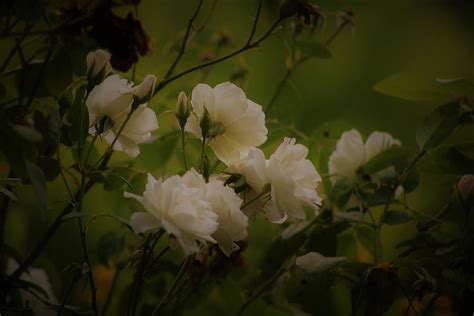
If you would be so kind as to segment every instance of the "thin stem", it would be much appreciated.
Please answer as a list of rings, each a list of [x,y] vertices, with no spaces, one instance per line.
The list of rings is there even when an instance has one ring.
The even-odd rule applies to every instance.
[[[181,139],[182,153],[183,163],[186,170],[188,170],[188,167],[186,155],[186,150],[185,133],[184,128],[182,128],[181,131]]]
[[[263,191],[261,192],[254,197],[248,201],[245,202],[241,207],[241,209],[243,209],[249,205],[256,201],[260,198],[268,194],[268,193],[269,192]]]
[[[149,265],[147,268],[147,270],[150,270],[159,260],[166,252],[170,250],[170,247],[168,246],[166,246],[153,260]]]
[[[331,45],[331,44],[336,38],[339,34],[344,28],[345,26],[350,24],[350,22],[349,20],[345,20],[344,22],[339,25],[339,26],[335,31],[327,40],[325,43],[325,46],[328,47]]]
[[[80,280],[81,276],[81,273],[79,273],[74,276],[65,292],[64,296],[58,309],[57,314],[58,316],[62,315],[62,313],[69,297],[76,283]]]
[[[136,309],[138,305],[138,300],[141,284],[142,286],[143,274],[146,263],[147,254],[149,250],[149,246],[152,238],[152,234],[149,234],[146,239],[141,251],[141,255],[134,278],[134,281],[132,285],[132,288],[129,300],[129,309],[126,315],[130,315],[134,316],[136,313]]]
[[[202,174],[204,167],[205,153],[206,139],[207,138],[203,137],[201,149],[201,151],[199,163],[199,170]]]
[[[88,149],[84,158],[84,164],[87,166],[90,154],[91,154],[92,148],[93,148],[96,141],[99,135],[98,133],[95,133],[92,140],[90,145]]]
[[[290,77],[293,71],[291,68],[288,68],[284,76],[279,82],[272,97],[266,107],[265,112],[267,115],[269,111],[270,111],[280,94],[283,90],[283,88],[286,84]]]
[[[77,205],[74,194],[72,192],[67,181],[62,167],[60,153],[60,147],[61,141],[60,143],[61,132],[63,121],[63,119],[61,119],[58,125],[57,137],[56,142],[56,159],[58,163],[59,168],[59,172],[66,189],[69,195],[70,199],[71,202],[75,205]]]
[[[83,252],[84,262],[88,265],[88,276],[90,288],[91,300],[90,304],[94,315],[97,316],[99,315],[98,311],[97,302],[97,291],[94,278],[93,271],[89,256],[86,239],[86,232],[84,229],[81,216],[77,219],[80,236],[81,245]],[[81,186],[80,193],[78,201],[77,212],[82,212],[82,205],[85,192],[85,187],[86,183],[85,182],[86,174],[83,170],[81,178]]]
[[[247,40],[246,45],[249,45],[251,42],[255,34],[258,23],[262,5],[263,0],[260,0],[258,5],[254,20],[251,31]]]
[[[270,279],[266,281],[260,289],[253,295],[246,300],[241,307],[238,313],[237,314],[238,316],[243,315],[244,312],[248,306],[258,298],[286,271],[286,269],[283,265]]]
[[[275,91],[266,107],[265,112],[267,114],[273,106],[284,87],[288,81],[291,75],[295,71],[296,67],[302,64],[306,61],[310,59],[309,57],[304,57],[295,62],[294,57],[294,40],[292,43],[292,52],[291,56],[294,64],[291,68],[288,68],[284,76],[279,82],[275,90]],[[325,47],[328,48],[331,44],[345,27],[345,26],[349,24],[349,21],[344,21],[335,31],[328,39],[325,44]]]
[[[116,267],[113,278],[112,283],[109,290],[107,294],[107,296],[101,311],[101,315],[105,316],[107,312],[113,297],[118,281],[120,274],[123,270],[122,267]]]
[[[193,14],[189,20],[187,25],[186,32],[184,37],[179,51],[178,54],[175,59],[168,71],[164,77],[164,79],[168,78],[173,72],[184,54],[188,40],[190,34],[193,27],[193,24],[198,15],[203,3],[203,0],[199,0],[199,2]]]
[[[379,264],[383,254],[383,246],[381,240],[381,229],[384,223],[385,217],[390,207],[395,196],[395,193],[399,185],[402,185],[408,175],[410,171],[421,158],[426,154],[426,150],[421,150],[418,154],[413,160],[410,164],[402,173],[398,182],[398,185],[394,185],[391,191],[389,201],[385,205],[378,222],[375,227],[375,240],[374,263]]]
[[[187,74],[206,67],[213,65],[231,58],[243,52],[252,48],[256,47],[272,33],[283,19],[279,18],[272,25],[261,37],[252,43],[246,44],[239,49],[235,51],[221,57],[201,64],[190,68],[179,73],[171,77],[164,79],[158,83],[154,93],[155,94],[166,86],[170,83],[178,79]]]
[[[188,264],[194,260],[194,256],[188,256],[181,266],[179,271],[176,277],[171,286],[159,304],[152,313],[152,316],[156,316],[160,314],[163,309],[167,304],[168,303],[170,298],[177,287],[185,275],[186,273]]]

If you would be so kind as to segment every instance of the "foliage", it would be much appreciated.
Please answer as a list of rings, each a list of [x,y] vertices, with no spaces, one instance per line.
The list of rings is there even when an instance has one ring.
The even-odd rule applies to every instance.
[[[333,16],[310,0],[287,0],[272,4],[255,0],[256,13],[241,45],[227,31],[211,34],[208,24],[218,1],[199,1],[182,11],[190,13],[186,29],[170,42],[165,53],[172,60],[156,67],[157,77],[145,77],[136,65],[143,56],[152,54],[153,36],[138,17],[141,1],[19,1],[1,2],[0,127],[0,314],[41,314],[46,311],[60,314],[195,315],[245,314],[378,315],[386,314],[437,315],[444,301],[446,314],[471,315],[474,310],[474,188],[474,142],[464,135],[472,131],[474,86],[470,78],[436,79],[421,73],[397,72],[375,84],[374,91],[413,102],[432,102],[436,107],[425,114],[416,131],[410,131],[416,149],[404,144],[385,147],[352,169],[353,177],[330,173],[328,165],[351,125],[341,122],[326,122],[308,133],[289,117],[276,115],[287,87],[292,87],[293,94],[304,93],[291,81],[297,70],[313,62],[324,63],[339,58],[330,46],[342,32],[356,25],[353,11],[338,11],[336,28],[325,38],[319,31]],[[212,67],[229,60],[235,61],[229,77],[244,87],[251,73],[242,56],[255,54],[254,48],[265,51],[264,41],[276,37],[285,42],[285,70],[275,89],[263,107],[269,139],[261,147],[263,155],[274,152],[264,164],[268,169],[284,136],[295,136],[298,144],[286,139],[282,144],[309,147],[308,163],[319,171],[322,183],[311,196],[323,198],[303,207],[304,219],[293,217],[275,220],[261,211],[288,182],[277,182],[274,172],[268,175],[264,186],[257,193],[248,174],[224,160],[212,141],[227,131],[215,115],[206,110],[197,114],[195,97],[189,88],[206,80]],[[243,201],[240,207],[249,221],[248,237],[229,241],[234,248],[229,254],[221,244],[199,241],[199,251],[189,253],[176,232],[170,233],[162,223],[153,230],[138,230],[133,217],[147,209],[143,192],[149,192],[150,175],[165,179],[175,174],[184,175],[195,168],[206,184],[219,178]],[[117,122],[111,115],[95,116],[87,102],[93,90],[111,76],[105,66],[94,72],[94,63],[99,63],[98,48],[107,49],[111,67],[130,84],[130,107]],[[158,113],[159,126],[146,131],[146,141],[138,141],[140,156],[122,154],[115,144],[126,134],[125,126],[143,106]],[[439,193],[440,202],[423,209],[414,200],[422,191],[431,196],[430,177],[441,177],[449,189]],[[198,117],[201,136],[185,128],[190,116]],[[390,230],[401,236],[391,253],[386,232]],[[189,65],[189,55],[202,55],[200,62]],[[40,265],[49,276],[37,277]],[[88,52],[94,52],[94,62],[90,65]],[[104,135],[114,129],[112,141]],[[138,200],[124,199],[124,192]],[[285,216],[296,210],[284,210]]]

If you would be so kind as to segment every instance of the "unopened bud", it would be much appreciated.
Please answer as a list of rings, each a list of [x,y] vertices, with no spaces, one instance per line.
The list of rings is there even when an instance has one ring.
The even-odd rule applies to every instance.
[[[138,102],[142,104],[147,102],[152,98],[154,91],[157,79],[158,78],[154,75],[146,75],[141,84],[137,85],[133,88],[133,93],[135,98]]]
[[[178,96],[178,100],[176,106],[175,115],[178,120],[179,125],[182,130],[185,126],[188,118],[190,114],[190,108],[188,103],[188,99],[186,95],[183,91],[181,91]]]
[[[218,122],[212,122],[208,135],[209,138],[213,138],[219,135],[220,135],[224,134],[225,130],[224,125]]]
[[[209,113],[206,108],[204,108],[204,112],[202,117],[199,123],[202,133],[203,140],[207,138],[209,135],[209,134],[211,127],[211,119],[209,115]]]
[[[106,50],[99,49],[88,53],[86,58],[87,68],[87,77],[89,82],[95,85],[103,81],[103,80],[112,70],[112,66],[111,68],[110,61],[111,55]]]

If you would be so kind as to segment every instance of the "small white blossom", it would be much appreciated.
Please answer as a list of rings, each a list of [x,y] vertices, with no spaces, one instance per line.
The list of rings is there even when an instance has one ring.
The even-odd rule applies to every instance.
[[[124,196],[136,199],[142,204],[147,212],[134,213],[131,218],[131,225],[136,233],[142,233],[155,230],[162,228],[168,233],[175,237],[187,255],[199,251],[199,247],[198,242],[202,242],[209,241],[215,243],[216,241],[212,236],[216,231],[218,227],[218,215],[213,212],[211,203],[206,201],[205,188],[200,185],[200,181],[195,178],[192,171],[188,171],[183,177],[177,176],[173,176],[164,180],[160,179],[156,180],[152,175],[148,175],[148,180],[145,191],[142,197],[125,191]]]
[[[392,137],[390,134],[376,131],[370,134],[366,142],[364,143],[360,134],[358,131],[353,129],[342,134],[336,145],[336,150],[330,155],[328,166],[331,182],[334,183],[341,177],[345,177],[353,182],[357,180],[357,170],[372,158],[384,151],[394,146],[399,146],[401,145],[400,141]]]
[[[89,113],[89,133],[94,134],[101,132],[107,143],[112,144],[132,107],[134,91],[134,86],[125,79],[121,79],[119,75],[115,74],[108,77],[101,83],[95,86],[88,96],[86,102]],[[114,144],[113,149],[117,151],[123,151],[128,155],[135,158],[140,152],[138,145],[150,139],[152,131],[158,129],[158,123],[155,112],[147,107],[146,103],[140,105],[134,112],[127,123]]]
[[[262,144],[266,141],[268,132],[265,126],[265,116],[261,106],[250,100],[246,96],[243,90],[228,81],[224,83],[219,84],[213,88],[205,84],[199,84],[192,90],[192,106],[193,112],[189,118],[186,125],[186,131],[190,132],[199,138],[203,138],[200,122],[206,112],[214,125],[218,125],[220,132],[209,141],[210,146],[221,161],[228,165],[246,156],[251,149]]]
[[[112,70],[110,63],[111,54],[106,51],[98,48],[98,50],[88,53],[86,57],[87,69],[88,77],[93,80],[95,78],[100,74],[102,74],[103,78],[109,74]]]

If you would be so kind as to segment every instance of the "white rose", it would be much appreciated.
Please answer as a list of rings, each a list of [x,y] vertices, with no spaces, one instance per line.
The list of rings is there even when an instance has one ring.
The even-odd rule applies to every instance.
[[[300,144],[296,144],[296,139],[285,138],[283,142],[271,156],[267,163],[267,173],[271,186],[271,203],[267,206],[268,217],[271,222],[284,222],[289,217],[296,219],[302,220],[306,218],[303,205],[307,205],[315,211],[319,209],[322,200],[315,190],[322,179],[311,162],[306,158],[308,153],[308,148]]]
[[[148,181],[143,196],[139,196],[125,192],[123,196],[134,198],[142,204],[147,212],[142,212],[134,213],[131,218],[131,225],[136,233],[142,233],[155,230],[162,228],[168,233],[173,235],[177,240],[186,254],[191,254],[199,251],[199,247],[198,242],[210,241],[215,243],[216,241],[212,236],[216,231],[218,227],[218,216],[212,210],[211,204],[205,200],[205,187],[198,187],[192,182],[196,179],[189,172],[182,177],[178,176],[173,176],[164,180],[157,180],[152,176],[148,174]]]
[[[46,298],[41,291],[39,292],[31,288],[31,292],[26,290],[20,289],[19,292],[21,299],[24,305],[28,304],[33,310],[36,315],[44,315],[42,316],[56,315],[55,311],[47,307],[42,300],[46,301],[54,305],[58,304],[58,301],[53,291],[53,289],[48,276],[44,270],[37,268],[31,268],[20,275],[20,279],[34,284],[43,289],[47,296]],[[6,271],[8,275],[12,274],[18,267],[19,265],[13,258],[9,258],[7,262]]]
[[[213,210],[218,216],[219,225],[217,230],[213,235],[222,251],[228,256],[233,252],[239,249],[239,246],[234,242],[244,240],[247,236],[248,217],[240,210],[242,199],[237,196],[232,188],[223,185],[225,184],[222,181],[212,180],[206,185],[206,200],[211,203]]]
[[[334,183],[342,176],[347,178],[352,181],[357,181],[357,170],[368,161],[380,153],[394,146],[400,146],[401,144],[399,140],[394,138],[388,133],[376,131],[370,134],[365,143],[365,145],[360,134],[358,131],[353,129],[353,130],[343,133],[337,143],[336,150],[330,155],[328,166],[331,182]],[[383,176],[384,171],[383,170],[374,176]]]
[[[110,145],[112,143],[131,109],[133,98],[133,86],[126,79],[122,79],[117,75],[113,75],[108,77],[100,84],[94,87],[88,96],[86,102],[89,113],[89,132],[94,135],[102,129],[103,136]],[[150,139],[152,131],[158,129],[158,124],[156,116],[153,110],[149,109],[146,104],[141,104],[134,112],[125,126],[117,140],[114,144],[113,149],[117,151],[123,151],[128,155],[135,158],[140,152],[138,145]],[[101,124],[106,126],[98,128]]]
[[[215,240],[222,251],[228,256],[233,252],[239,248],[235,241],[239,241],[245,239],[247,235],[248,218],[240,209],[243,200],[237,196],[232,188],[224,186],[224,182],[216,179],[212,179],[207,183],[199,173],[192,168],[183,176],[183,180],[189,187],[193,187],[205,191],[205,201],[210,203],[213,211],[218,217],[218,229],[211,235]]]
[[[111,68],[110,61],[111,55],[106,50],[99,49],[88,53],[86,57],[87,69],[88,77],[93,80],[95,78],[100,74],[102,74],[102,78],[106,77],[112,70],[112,66]]]
[[[192,102],[193,113],[189,118],[186,125],[186,131],[193,133],[197,137],[202,138],[202,132],[199,124],[206,109],[213,124],[217,124],[222,128],[222,132],[210,140],[209,144],[219,159],[228,165],[246,156],[251,148],[261,145],[266,141],[268,132],[265,126],[265,116],[261,106],[248,99],[242,89],[229,82],[225,82],[212,88],[205,84],[198,84],[192,91]]]
[[[331,155],[329,159],[328,166],[331,182],[335,183],[338,179],[341,176],[345,177],[354,182],[357,179],[356,170],[366,162],[366,153],[364,143],[360,134],[358,131],[353,129],[342,134],[336,145],[336,149]]]
[[[250,185],[256,192],[261,192],[266,184],[269,182],[267,174],[267,163],[264,154],[261,150],[257,148],[252,148],[249,152],[247,156],[240,160],[235,162],[229,166],[228,170],[233,173],[238,173],[245,176],[246,183]]]
[[[256,201],[256,205],[261,205],[258,203],[265,203],[263,208],[266,216],[271,222],[282,223],[289,217],[296,220],[301,220],[306,218],[303,206],[311,206],[316,212],[319,208],[321,203],[321,199],[317,193],[316,189],[321,179],[313,164],[307,159],[308,150],[305,146],[295,143],[296,139],[285,138],[283,142],[277,149],[270,159],[266,160],[261,150],[257,149],[250,150],[248,156],[241,160],[232,164],[229,168],[230,171],[239,173],[245,176],[246,183],[250,185],[255,192],[251,192],[247,200],[252,200],[256,195],[261,193],[267,184],[271,184],[270,200]],[[252,213],[253,207],[247,212]]]

